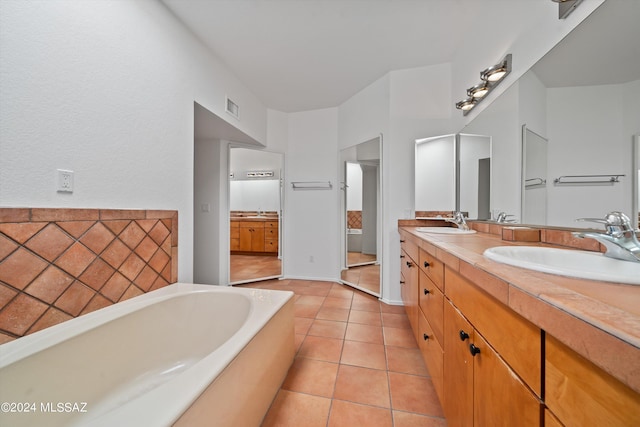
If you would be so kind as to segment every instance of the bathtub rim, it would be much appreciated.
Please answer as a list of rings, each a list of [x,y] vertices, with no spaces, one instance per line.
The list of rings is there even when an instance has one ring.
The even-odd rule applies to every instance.
[[[0,369],[3,367],[85,332],[107,323],[112,320],[148,306],[177,296],[195,293],[233,293],[242,294],[253,300],[246,320],[240,329],[243,333],[236,333],[218,348],[195,363],[181,374],[116,408],[92,414],[90,410],[86,417],[79,418],[71,425],[94,426],[111,426],[116,420],[133,419],[140,416],[140,409],[144,410],[146,420],[152,425],[169,425],[176,421],[198,397],[223,371],[237,356],[248,343],[257,335],[273,316],[293,298],[294,293],[289,291],[276,291],[252,288],[234,288],[225,286],[177,283],[98,310],[4,344],[0,345]]]

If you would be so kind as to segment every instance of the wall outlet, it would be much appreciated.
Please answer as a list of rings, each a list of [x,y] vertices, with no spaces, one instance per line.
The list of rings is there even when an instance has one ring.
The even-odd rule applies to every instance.
[[[57,169],[57,192],[66,192],[71,193],[73,192],[74,178],[74,172],[67,170],[63,170]]]

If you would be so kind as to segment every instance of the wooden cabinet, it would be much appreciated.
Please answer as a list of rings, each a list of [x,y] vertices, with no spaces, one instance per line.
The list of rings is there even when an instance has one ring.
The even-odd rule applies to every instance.
[[[415,336],[418,332],[418,268],[416,263],[410,255],[413,244],[409,242],[402,243],[401,260],[401,273],[402,277],[401,284],[401,294],[407,315]]]
[[[445,321],[444,378],[444,407],[448,426],[502,426],[506,427],[517,426],[541,426],[541,402],[514,372],[482,335],[448,300],[444,310]]]
[[[240,222],[231,220],[230,223],[230,251],[240,251]]]
[[[509,308],[481,290],[468,280],[462,277],[453,270],[446,268],[445,273],[446,296],[482,334],[505,360],[509,363],[512,368],[539,397],[542,395],[542,334],[540,329],[517,314]]]
[[[278,252],[278,246],[279,234],[278,221],[267,221],[264,223],[265,233],[265,241],[264,248],[265,252],[276,253]]]
[[[231,220],[230,225],[230,248],[232,252],[243,253],[266,253],[277,254],[278,250],[278,221],[237,221]]]
[[[506,426],[564,427],[581,426],[640,426],[640,393],[636,392],[517,313],[496,296],[509,289],[509,283],[496,281],[484,289],[483,274],[476,275],[468,264],[462,269],[462,262],[435,242],[423,240],[401,229],[402,247],[401,269],[402,277],[402,298],[421,352],[426,364],[450,427]],[[490,294],[487,290],[501,285],[508,287],[495,294]],[[477,283],[469,277],[479,277]]]
[[[640,426],[640,394],[621,383],[551,336],[546,336],[545,365],[545,387],[546,392],[545,403],[547,407],[559,421],[565,427],[578,426]]]

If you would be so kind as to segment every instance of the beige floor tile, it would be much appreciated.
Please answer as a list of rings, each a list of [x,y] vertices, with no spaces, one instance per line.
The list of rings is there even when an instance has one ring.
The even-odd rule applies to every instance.
[[[329,418],[328,427],[392,427],[392,419],[390,410],[376,407],[338,400],[333,400]]]
[[[353,341],[365,342],[377,344],[384,344],[382,329],[380,326],[374,326],[355,323],[348,323],[346,331],[345,339]]]
[[[333,394],[339,364],[305,358],[297,357],[294,361],[282,386],[282,389],[325,397],[331,398]]]
[[[375,312],[355,310],[352,307],[349,318],[349,322],[353,323],[357,323],[378,326],[382,326],[381,313],[379,312]]]
[[[444,415],[431,380],[429,378],[393,372],[389,372],[389,381],[391,393],[392,409],[440,417]]]
[[[292,392],[285,390],[281,390],[276,397],[262,424],[262,427],[325,427],[327,423],[331,401],[331,399],[300,393]]]
[[[381,344],[375,344],[352,341],[345,340],[340,363],[350,365],[382,370],[386,370],[386,359],[384,346]]]
[[[402,329],[386,327],[383,327],[384,343],[389,346],[393,346],[409,348],[417,348],[417,344],[413,335],[412,331],[409,329]]]
[[[394,427],[446,427],[447,425],[446,420],[443,418],[427,416],[393,410],[393,417]]]
[[[308,335],[327,337],[331,338],[344,339],[347,323],[329,320],[315,319],[308,332]]]
[[[390,407],[389,389],[388,385],[387,372],[385,371],[340,364],[334,395],[334,399],[343,400],[386,408]]]
[[[307,335],[298,352],[298,356],[303,357],[331,362],[339,362],[342,350],[343,340],[323,337],[311,336]]]
[[[387,361],[389,371],[424,376],[429,376],[428,372],[426,368],[422,354],[418,348],[409,348],[386,346]]]

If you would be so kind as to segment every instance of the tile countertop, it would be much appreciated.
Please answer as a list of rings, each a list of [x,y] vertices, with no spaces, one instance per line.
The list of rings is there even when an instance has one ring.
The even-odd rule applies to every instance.
[[[484,257],[483,252],[490,247],[511,245],[544,246],[555,247],[546,243],[516,242],[505,241],[498,235],[479,232],[471,235],[426,234],[415,231],[416,227],[404,225],[400,221],[399,228],[409,233],[412,241],[524,317],[636,391],[640,393],[640,286],[571,278],[534,271],[495,262]]]
[[[261,217],[255,216],[245,216],[247,217],[239,216],[232,216],[231,215],[230,220],[235,221],[246,221],[257,222],[278,221],[278,217],[276,216],[259,216]]]

